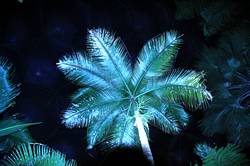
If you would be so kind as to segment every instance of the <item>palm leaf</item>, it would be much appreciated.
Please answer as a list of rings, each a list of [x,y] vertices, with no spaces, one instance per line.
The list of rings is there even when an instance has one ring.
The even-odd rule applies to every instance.
[[[26,123],[19,121],[15,121],[11,119],[6,119],[8,120],[2,120],[0,123],[0,137],[12,134],[16,132],[20,132],[19,131],[24,129],[30,126],[40,124],[39,122],[35,123]]]
[[[198,106],[205,106],[209,100],[213,99],[212,98],[211,94],[207,91],[205,85],[204,87],[203,80],[204,74],[202,73],[197,73],[193,71],[185,70],[175,70],[168,75],[165,79],[161,80],[152,79],[148,81],[147,86],[135,97],[139,97],[143,95],[151,93],[155,93],[162,98],[165,98],[168,102],[172,102],[179,103],[183,101],[183,102],[189,106],[189,107],[194,108]]]
[[[160,76],[173,65],[173,61],[175,57],[177,54],[179,48],[182,41],[175,31],[171,31],[162,34],[148,41],[144,46],[139,54],[138,61],[135,66],[133,73],[132,82],[135,86],[135,92],[145,77],[150,77],[154,76],[155,77]]]
[[[16,147],[3,161],[3,166],[18,166],[22,165],[47,166],[75,166],[77,165],[75,161],[73,160],[68,160],[67,162],[65,155],[58,151],[54,150],[50,148],[45,145],[35,143],[37,144],[21,144]]]
[[[20,93],[19,90],[18,85],[14,85],[10,82],[9,77],[9,71],[11,67],[11,64],[8,63],[6,59],[0,57],[0,89],[1,93],[0,94],[0,114],[13,104],[12,100]]]
[[[204,159],[203,162],[203,166],[216,166],[214,165],[223,166],[247,166],[249,165],[249,161],[244,154],[240,153],[240,149],[235,145],[231,144],[229,144],[225,147],[224,147],[217,149],[213,149],[209,151],[207,155]]]
[[[168,133],[173,134],[179,133],[180,129],[178,124],[174,118],[166,114],[164,114],[162,110],[157,110],[159,109],[153,108],[152,107],[148,109],[146,115],[144,115],[144,117],[147,116],[149,117],[149,123],[158,128],[164,132]],[[147,115],[148,114],[150,115]]]
[[[13,148],[16,145],[20,143],[26,143],[33,142],[33,139],[27,128],[21,128],[13,132],[7,132],[10,134],[5,135],[0,137],[0,151],[4,151],[7,152]],[[14,118],[14,116],[11,116],[13,117],[3,120],[0,121],[0,128],[4,128],[7,126],[12,126],[18,124],[23,124],[25,123],[21,121]]]
[[[115,123],[115,125],[112,132],[111,137],[110,143],[107,145],[112,148],[117,147],[128,147],[135,146],[139,145],[138,139],[139,140],[138,136],[138,132],[136,127],[135,126],[135,119],[132,117],[125,114],[121,114],[116,118]]]
[[[166,105],[166,114],[174,119],[175,119],[176,122],[178,122],[178,124],[182,126],[186,126],[189,120],[189,116],[187,112],[185,110],[182,105],[174,103],[168,103],[163,105]]]
[[[128,92],[130,93],[130,91],[129,87],[127,83],[131,76],[131,65],[128,59],[127,60],[128,53],[120,38],[115,38],[114,34],[111,33],[106,30],[102,29],[95,29],[93,30],[89,30],[89,34],[87,42],[88,42],[89,50],[90,54],[94,57],[96,57],[100,60],[100,64],[106,69],[108,73],[112,74],[112,78],[114,78],[118,82],[115,84],[119,85],[122,84],[126,87]]]
[[[206,144],[200,144],[202,143],[198,144],[195,146],[195,151],[194,149],[195,152],[202,160],[206,158],[209,153],[211,153],[212,150],[215,150]]]
[[[120,111],[122,110],[109,110],[106,114],[106,116],[103,116],[99,118],[96,122],[91,124],[88,129],[88,138],[87,136],[88,148],[90,149],[98,142],[100,142],[104,140],[103,138],[107,137],[110,134],[112,125],[113,125],[115,117],[122,112]]]
[[[104,92],[105,91],[102,92],[93,94],[89,96],[84,96],[87,97],[77,103],[73,103],[71,107],[66,110],[63,116],[63,122],[68,128],[79,127],[84,127],[88,126],[91,121],[105,114],[105,111],[107,111],[111,109],[117,108],[118,105],[126,101],[127,98],[121,98],[114,93]]]
[[[91,87],[103,89],[110,87],[109,77],[105,75],[104,69],[101,66],[97,65],[87,58],[86,55],[80,53],[76,53],[75,55],[68,56],[64,56],[62,59],[61,58],[57,64],[58,68],[65,74],[67,78],[79,84],[80,85],[87,85]]]

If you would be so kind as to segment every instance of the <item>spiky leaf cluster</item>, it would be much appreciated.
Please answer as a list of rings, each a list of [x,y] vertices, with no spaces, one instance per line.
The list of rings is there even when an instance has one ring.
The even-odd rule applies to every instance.
[[[181,103],[190,108],[195,108],[205,106],[211,97],[203,82],[203,73],[187,70],[171,70],[175,58],[182,41],[175,31],[166,32],[148,41],[144,46],[140,52],[136,63],[133,67],[128,57],[128,52],[120,38],[105,29],[94,29],[89,31],[87,40],[88,50],[84,53],[77,53],[63,57],[57,64],[59,68],[68,78],[82,87],[72,96],[72,104],[65,112],[63,116],[63,122],[68,128],[79,127],[87,127],[87,136],[88,148],[92,148],[95,144],[105,143],[106,147],[129,146],[134,146],[138,145],[138,132],[135,123],[135,117],[140,116],[147,134],[149,132],[149,124],[157,127],[163,131],[174,134],[179,133],[181,128],[187,124],[188,120],[188,115],[185,111]]]
[[[14,104],[13,99],[19,94],[19,90],[18,85],[16,85],[12,84],[9,78],[10,76],[10,72],[11,64],[9,64],[5,58],[0,58],[0,113],[4,112],[5,110]]]
[[[205,144],[198,144],[195,150],[197,154],[201,157],[202,161],[202,166],[247,166],[250,164],[249,161],[244,154],[240,153],[240,151],[241,151],[239,147],[233,144],[228,144],[227,146],[219,148],[212,148]]]
[[[19,120],[18,120],[16,115],[11,115],[13,116],[5,116],[5,118],[1,119],[0,124],[0,151],[6,151],[10,150],[13,146],[21,142],[32,142],[33,140],[30,135],[27,128],[29,126],[37,124],[38,123],[26,123]],[[18,85],[15,85],[11,83],[10,76],[11,64],[9,64],[5,58],[0,58],[0,113],[2,113],[5,111],[14,104],[13,99],[19,94],[19,90]]]
[[[77,166],[76,162],[73,160],[66,160],[66,156],[59,151],[53,149],[45,145],[36,143],[34,144],[21,144],[11,151],[11,153],[2,160],[2,165],[5,166]]]

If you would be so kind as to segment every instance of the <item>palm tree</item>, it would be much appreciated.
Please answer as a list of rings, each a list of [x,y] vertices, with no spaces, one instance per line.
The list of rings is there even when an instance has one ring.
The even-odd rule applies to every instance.
[[[63,116],[63,122],[68,128],[79,127],[87,127],[87,137],[88,149],[99,143],[104,144],[106,148],[138,146],[141,145],[143,152],[153,166],[154,164],[153,158],[149,144],[149,124],[157,127],[167,133],[179,133],[181,127],[186,125],[188,120],[188,115],[185,111],[182,102],[190,108],[195,108],[205,106],[212,97],[203,83],[203,78],[204,74],[189,70],[174,70],[170,71],[179,48],[182,41],[175,31],[166,32],[152,39],[145,44],[140,53],[136,63],[132,65],[128,58],[128,52],[120,38],[115,38],[115,35],[103,29],[94,29],[89,31],[87,42],[88,46],[88,53],[77,53],[63,57],[57,64],[59,68],[68,78],[82,87],[72,96],[72,105],[65,112]]]

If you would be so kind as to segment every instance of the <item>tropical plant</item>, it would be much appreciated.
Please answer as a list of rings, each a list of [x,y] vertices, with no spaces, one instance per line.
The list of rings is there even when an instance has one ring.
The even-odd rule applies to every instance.
[[[94,29],[89,31],[87,42],[88,48],[88,53],[77,53],[63,57],[57,64],[59,69],[71,80],[82,87],[72,96],[72,105],[65,112],[63,116],[63,122],[68,128],[79,127],[88,127],[87,134],[87,138],[88,148],[93,148],[95,144],[104,143],[104,148],[112,148],[120,146],[136,146],[141,145],[143,152],[152,164],[154,164],[153,158],[149,144],[149,124],[157,127],[166,133],[175,134],[179,133],[181,128],[187,124],[188,120],[188,114],[184,111],[184,106],[194,109],[198,107],[204,107],[212,97],[206,89],[203,80],[204,74],[190,70],[171,70],[180,45],[182,43],[181,36],[174,31],[166,32],[150,40],[145,44],[140,53],[136,63],[132,66],[128,58],[128,52],[120,38],[115,38],[115,35],[103,29]]]
[[[77,163],[73,160],[66,160],[66,156],[59,151],[52,149],[45,145],[36,143],[32,143],[30,144],[21,144],[16,147],[12,151],[3,161],[2,159],[2,165],[5,166],[77,166]]]
[[[22,142],[32,142],[33,140],[28,131],[27,128],[29,126],[37,124],[38,123],[26,123],[17,119],[17,114],[10,116],[5,116],[5,118],[1,119],[0,124],[0,151],[7,151],[16,144]],[[1,114],[9,108],[14,104],[13,100],[19,93],[19,85],[15,85],[11,83],[10,79],[10,75],[9,75],[11,67],[11,63],[10,65],[5,58],[0,58],[0,108],[0,112]]]
[[[240,15],[242,19],[243,18],[241,13],[245,13],[243,12],[249,9],[246,7],[242,8],[236,1],[230,0],[179,0],[175,0],[176,10],[176,19],[179,20],[189,20],[191,19],[198,18],[200,24],[202,28],[204,36],[208,37],[224,30],[232,27],[236,25],[237,24],[234,24],[238,19]]]
[[[228,144],[227,146],[219,148],[215,147],[216,148],[211,148],[211,147],[205,144],[197,144],[195,150],[196,154],[201,157],[202,161],[202,166],[247,166],[250,164],[249,161],[244,154],[240,153],[240,151],[241,151],[239,147],[233,144]]]
[[[211,136],[217,134],[225,134],[231,142],[241,145],[243,147],[250,145],[250,111],[249,113],[250,105],[250,64],[249,53],[246,46],[250,43],[249,36],[250,33],[248,29],[240,27],[230,32],[225,32],[219,40],[217,48],[211,47],[205,47],[202,51],[202,57],[199,63],[199,68],[203,70],[207,73],[208,81],[208,86],[212,89],[214,89],[214,101],[208,111],[206,112],[201,124],[205,134]]]

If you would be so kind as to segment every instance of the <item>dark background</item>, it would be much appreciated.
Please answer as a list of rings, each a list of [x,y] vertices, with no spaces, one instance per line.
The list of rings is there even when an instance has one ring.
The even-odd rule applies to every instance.
[[[0,5],[0,55],[8,58],[13,64],[15,70],[14,77],[14,81],[22,84],[21,89],[21,93],[16,99],[16,104],[11,113],[20,112],[24,120],[35,122],[41,122],[43,124],[29,128],[36,141],[42,143],[46,144],[65,153],[68,158],[76,159],[79,165],[125,165],[134,164],[139,161],[141,165],[146,165],[147,161],[143,156],[142,152],[138,150],[117,150],[105,154],[101,152],[97,148],[90,151],[86,151],[85,129],[67,129],[61,123],[61,114],[68,106],[70,102],[69,97],[72,92],[77,89],[77,86],[68,81],[56,67],[56,63],[60,57],[70,52],[85,49],[85,42],[87,29],[96,28],[98,27],[111,29],[121,37],[130,52],[132,62],[133,61],[143,45],[147,40],[162,32],[169,30],[174,29],[183,35],[184,43],[179,53],[175,66],[189,69],[194,67],[197,60],[195,56],[196,50],[204,40],[201,28],[194,23],[199,20],[194,20],[178,22],[175,19],[175,7],[173,1],[164,1],[154,0],[141,2],[137,1],[115,0],[111,1],[75,0],[24,0],[24,3],[20,3],[14,0],[1,0]],[[152,141],[150,142],[153,154],[157,165],[189,165],[190,161],[199,160],[198,156],[193,153],[194,144],[205,140],[219,144],[225,144],[224,137],[210,138],[205,138],[201,133],[197,127],[198,121],[202,116],[202,110],[197,110],[192,116],[189,126],[179,136],[172,136],[165,134],[154,128],[151,129],[150,137]]]

